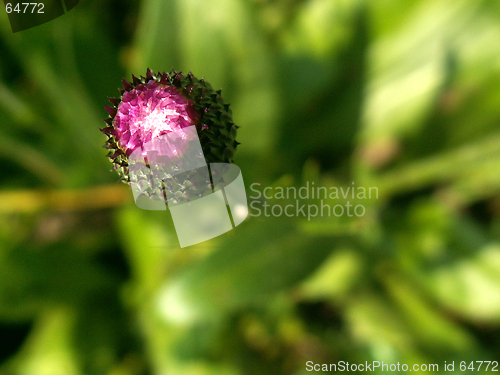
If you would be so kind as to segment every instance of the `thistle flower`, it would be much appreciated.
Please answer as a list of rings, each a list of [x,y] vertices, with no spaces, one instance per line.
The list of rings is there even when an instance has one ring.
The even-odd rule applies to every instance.
[[[107,154],[123,182],[130,182],[129,171],[129,156],[136,150],[167,133],[190,126],[195,125],[205,158],[207,163],[222,163],[232,162],[232,158],[238,143],[235,139],[237,127],[232,120],[230,105],[223,102],[220,90],[214,91],[209,83],[195,77],[190,73],[186,75],[173,70],[168,73],[153,73],[149,68],[145,77],[138,78],[134,76],[132,82],[123,81],[124,89],[120,89],[121,98],[109,98],[111,106],[105,105],[109,116],[105,121],[107,126],[100,130],[108,136],[105,147],[111,151]]]

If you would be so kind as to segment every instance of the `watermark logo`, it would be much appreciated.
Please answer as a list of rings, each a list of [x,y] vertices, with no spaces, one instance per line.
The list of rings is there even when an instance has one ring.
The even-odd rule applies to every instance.
[[[305,218],[309,221],[317,217],[363,217],[366,213],[366,208],[364,202],[379,199],[379,192],[377,187],[356,186],[353,181],[350,186],[316,186],[314,181],[307,181],[302,187],[289,186],[285,187],[277,186],[270,186],[264,187],[259,183],[250,184],[250,210],[249,215],[255,217],[261,216],[268,217],[300,217]]]
[[[207,166],[195,125],[170,132],[155,138],[134,151],[129,157],[129,176],[135,202],[138,207],[148,210],[165,210],[169,207],[181,248],[193,245],[213,238],[229,231],[244,221],[248,214],[247,199],[241,171],[236,165],[225,163],[211,163]]]
[[[4,0],[5,10],[7,13],[12,30],[14,33],[28,29],[43,24],[61,16],[68,12],[78,4],[79,0],[45,0],[34,2],[28,2]]]

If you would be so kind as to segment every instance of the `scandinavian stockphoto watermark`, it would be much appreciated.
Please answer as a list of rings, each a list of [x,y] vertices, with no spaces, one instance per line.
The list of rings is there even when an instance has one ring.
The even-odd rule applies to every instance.
[[[356,186],[355,182],[351,182],[351,186],[319,186],[313,181],[306,181],[304,185],[299,187],[291,186],[284,187],[276,186],[263,186],[259,183],[250,184],[251,195],[249,195],[249,216],[282,217],[305,217],[308,221],[317,217],[362,217],[367,213],[364,201],[378,199],[379,192],[377,187]]]
[[[365,203],[379,198],[379,191],[377,187],[358,186],[353,182],[346,186],[319,186],[313,181],[306,181],[303,186],[271,187],[256,183],[250,185],[249,205],[240,169],[236,165],[227,163],[211,163],[207,165],[195,125],[184,128],[180,128],[154,138],[132,152],[128,158],[129,180],[136,204],[140,208],[148,210],[169,210],[171,214],[181,247],[193,245],[220,235],[236,227],[248,216],[281,217],[302,217],[308,220],[318,217],[363,217],[366,213]]]
[[[405,372],[466,372],[482,371],[486,373],[490,371],[498,372],[498,361],[487,361],[483,360],[469,361],[445,361],[440,364],[415,363],[411,364],[401,363],[387,363],[383,361],[367,361],[360,363],[352,363],[345,361],[340,361],[336,363],[317,363],[310,361],[306,361],[306,371],[311,372],[398,372],[396,373]]]

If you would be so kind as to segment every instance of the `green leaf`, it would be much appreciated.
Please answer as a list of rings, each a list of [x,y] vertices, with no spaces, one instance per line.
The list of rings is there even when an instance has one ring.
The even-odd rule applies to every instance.
[[[187,323],[208,319],[217,319],[239,308],[261,303],[274,294],[295,285],[314,271],[334,248],[337,241],[306,237],[297,232],[292,225],[285,220],[276,220],[272,225],[265,221],[247,223],[237,229],[225,243],[221,244],[221,248],[201,262],[186,270],[167,283],[160,299],[160,308],[167,319]]]

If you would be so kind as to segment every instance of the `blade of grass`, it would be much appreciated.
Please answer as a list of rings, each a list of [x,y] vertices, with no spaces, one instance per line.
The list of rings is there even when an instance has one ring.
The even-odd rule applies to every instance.
[[[128,187],[124,185],[115,184],[94,187],[83,190],[26,190],[0,191],[0,214],[21,213],[35,213],[44,210],[67,211],[93,210],[110,208],[120,206],[130,202],[131,195]]]

